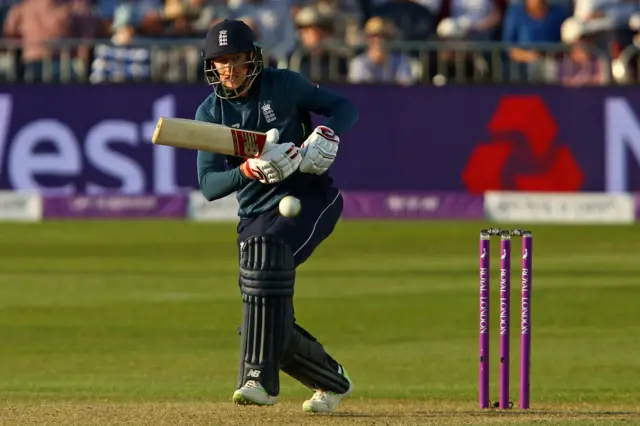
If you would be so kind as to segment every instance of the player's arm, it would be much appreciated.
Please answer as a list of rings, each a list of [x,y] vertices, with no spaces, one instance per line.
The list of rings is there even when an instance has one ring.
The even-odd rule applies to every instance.
[[[197,158],[198,181],[202,193],[205,198],[210,201],[222,198],[232,193],[241,189],[250,180],[241,173],[239,167],[231,170],[226,170],[225,163],[225,159],[223,155],[202,151],[198,151]]]
[[[198,151],[197,156],[197,162],[198,180],[201,191],[203,195],[207,200],[211,201],[222,198],[234,192],[239,190],[251,180],[244,176],[239,168],[235,168],[231,170],[226,169],[226,160],[224,155],[202,151]],[[196,113],[195,120],[207,122],[216,123],[209,112],[201,106]]]
[[[21,28],[23,12],[23,8],[21,4],[15,3],[10,9],[4,21],[4,24],[2,29],[5,37],[12,38],[18,38],[22,36]]]
[[[328,118],[323,125],[330,128],[337,136],[348,130],[357,122],[359,115],[357,108],[351,101],[337,93],[311,82],[305,77],[298,73],[292,71],[288,71],[288,84],[287,93],[291,94],[296,105],[300,109],[307,110]]]
[[[269,151],[264,151],[260,157],[248,159],[239,167],[227,171],[225,155],[198,150],[197,158],[198,179],[201,191],[205,198],[210,201],[222,198],[242,188],[253,179],[265,184],[277,183],[285,179],[297,170],[302,160],[297,147],[292,143],[282,143],[276,145],[279,135],[277,129],[271,129],[267,134],[267,142],[273,144]],[[196,120],[215,123],[212,116],[201,106],[196,113]]]
[[[291,94],[296,105],[300,109],[309,111],[328,117],[324,125],[316,127],[312,133],[302,145],[300,151],[303,157],[299,168],[301,172],[321,175],[326,172],[333,163],[338,152],[339,140],[339,134],[351,128],[359,118],[358,110],[349,100],[333,91],[323,88],[311,82],[301,75],[289,70],[288,75],[289,82],[287,93]]]

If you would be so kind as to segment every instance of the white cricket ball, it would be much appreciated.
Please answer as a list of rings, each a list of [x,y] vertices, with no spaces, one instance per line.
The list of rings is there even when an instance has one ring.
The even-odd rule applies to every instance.
[[[301,209],[301,204],[300,200],[295,197],[291,196],[285,196],[279,203],[279,211],[282,216],[289,217],[294,217],[298,215]]]

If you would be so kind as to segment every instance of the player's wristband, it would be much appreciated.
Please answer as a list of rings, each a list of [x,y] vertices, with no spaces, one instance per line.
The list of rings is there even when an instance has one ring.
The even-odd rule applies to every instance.
[[[249,160],[247,160],[240,166],[240,170],[242,175],[251,180],[266,180],[265,176],[262,174],[260,170],[251,168],[249,164]]]
[[[240,169],[241,174],[245,177],[245,178],[254,180],[258,177],[254,174],[247,161],[246,161],[241,164]]]

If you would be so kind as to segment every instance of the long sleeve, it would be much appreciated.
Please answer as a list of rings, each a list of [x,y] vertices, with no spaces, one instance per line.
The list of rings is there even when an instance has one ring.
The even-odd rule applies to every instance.
[[[517,21],[518,11],[517,6],[511,5],[507,9],[505,18],[503,24],[503,28],[502,41],[506,43],[516,43],[521,41],[518,39],[517,30]]]
[[[241,189],[249,180],[242,175],[239,167],[227,171],[225,156],[223,155],[202,151],[198,151],[197,156],[197,162],[198,180],[201,192],[206,199],[210,201],[222,198],[232,193]],[[196,113],[195,119],[199,121],[210,122],[214,123],[213,119],[203,106],[200,106]]]
[[[338,135],[348,130],[357,122],[359,115],[357,108],[349,100],[333,91],[323,88],[318,85],[311,82],[300,74],[289,70],[287,93],[290,93],[297,106],[306,110],[328,117],[324,125],[330,128]]]

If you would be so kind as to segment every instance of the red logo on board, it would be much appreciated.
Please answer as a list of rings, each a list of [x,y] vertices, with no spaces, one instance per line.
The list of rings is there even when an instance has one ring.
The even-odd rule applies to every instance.
[[[468,191],[479,194],[489,190],[503,190],[576,192],[583,186],[584,176],[569,147],[557,142],[557,123],[540,96],[507,96],[502,98],[488,126],[492,138],[490,142],[480,144],[474,149],[463,173],[462,178]]]

